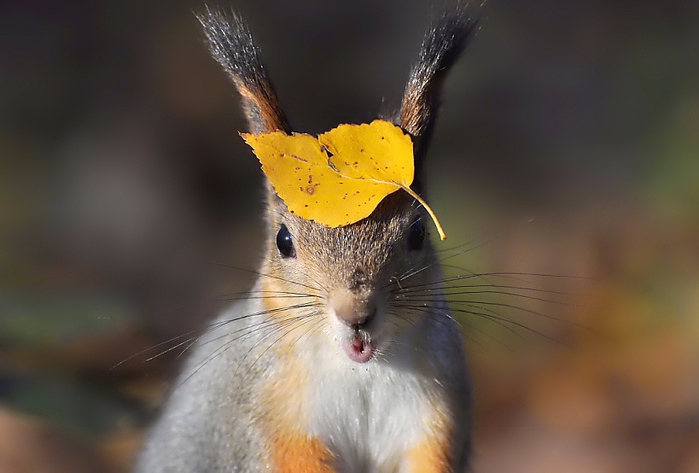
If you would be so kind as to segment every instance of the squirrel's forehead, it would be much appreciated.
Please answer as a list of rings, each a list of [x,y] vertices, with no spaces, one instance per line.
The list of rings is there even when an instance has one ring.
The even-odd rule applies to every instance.
[[[404,241],[408,218],[397,217],[389,219],[360,221],[350,226],[334,228],[320,227],[316,225],[303,225],[297,240],[297,254],[308,265],[306,269],[310,271],[316,270],[323,274],[317,277],[328,278],[328,282],[334,281],[338,283],[351,279],[358,271],[370,280],[377,277],[389,267],[388,263],[396,253],[396,246],[400,241]]]
[[[402,238],[410,220],[408,215],[397,214],[379,219],[368,218],[347,226],[332,228],[326,227],[313,222],[304,221],[298,228],[298,238],[307,244],[314,246],[321,244],[326,248],[361,249],[369,251],[373,248],[389,246]]]

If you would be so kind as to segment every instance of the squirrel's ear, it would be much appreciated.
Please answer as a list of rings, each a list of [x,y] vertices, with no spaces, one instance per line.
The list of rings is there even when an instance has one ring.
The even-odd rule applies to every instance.
[[[235,13],[226,14],[212,9],[207,6],[204,13],[197,15],[207,37],[211,54],[222,67],[235,85],[241,96],[244,111],[248,120],[250,132],[254,134],[279,130],[289,133],[290,129],[287,119],[279,104],[276,93],[271,83],[266,69],[261,61],[259,48],[254,44],[252,36],[248,28],[241,18]]]
[[[441,88],[444,78],[463,50],[474,32],[478,21],[472,8],[460,1],[444,14],[428,29],[424,37],[418,59],[411,70],[396,123],[412,136],[415,144],[416,172],[419,176],[422,158],[429,143],[439,105]]]

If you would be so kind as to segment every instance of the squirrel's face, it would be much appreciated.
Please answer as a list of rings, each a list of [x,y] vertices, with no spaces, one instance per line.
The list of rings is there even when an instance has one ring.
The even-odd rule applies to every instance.
[[[267,308],[279,321],[284,332],[296,339],[306,337],[319,343],[328,344],[327,348],[355,362],[364,363],[391,354],[391,350],[425,315],[425,303],[409,303],[410,288],[435,281],[436,256],[427,236],[425,224],[430,219],[413,199],[399,192],[385,199],[370,217],[345,227],[331,228],[292,215],[278,197],[271,198],[268,217],[271,231],[268,239],[266,264],[262,280]],[[275,277],[264,277],[266,273]]]

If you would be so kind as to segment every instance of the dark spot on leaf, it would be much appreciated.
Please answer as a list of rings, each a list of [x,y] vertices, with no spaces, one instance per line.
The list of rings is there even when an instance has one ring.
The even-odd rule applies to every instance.
[[[308,180],[308,184],[312,184],[313,178],[313,176],[309,174]]]

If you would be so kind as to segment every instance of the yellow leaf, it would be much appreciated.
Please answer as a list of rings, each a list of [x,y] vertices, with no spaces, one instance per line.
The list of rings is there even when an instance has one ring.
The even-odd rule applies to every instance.
[[[369,216],[386,196],[400,189],[404,190],[425,206],[434,220],[442,239],[447,238],[432,211],[427,205],[410,187],[414,177],[413,145],[409,136],[398,127],[386,121],[376,120],[370,124],[352,125],[341,125],[316,137],[305,134],[286,135],[282,132],[241,135],[261,162],[263,171],[291,212],[303,218],[314,220],[326,226],[335,227],[351,224]]]

